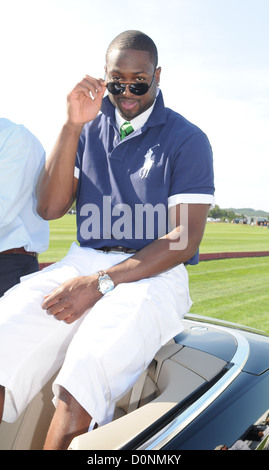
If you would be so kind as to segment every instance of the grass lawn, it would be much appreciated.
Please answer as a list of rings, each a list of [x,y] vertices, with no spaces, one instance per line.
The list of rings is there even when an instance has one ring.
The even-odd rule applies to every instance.
[[[254,258],[241,258],[207,261],[200,262],[197,266],[188,267],[191,297],[193,302],[190,312],[213,317],[261,329],[269,333],[269,257],[256,257]],[[263,227],[237,224],[213,223],[207,223],[203,240],[200,249],[200,253],[236,252],[259,251],[269,251],[269,229]]]
[[[60,219],[50,221],[50,239],[49,248],[46,252],[39,255],[39,263],[45,263],[58,261],[64,257],[68,251],[72,243],[72,242],[76,241],[76,216],[74,215],[68,214]]]
[[[207,261],[202,261],[197,266],[188,266],[190,292],[193,303],[190,313],[213,317],[261,329],[269,333],[269,257],[255,257],[251,258],[230,259]]]
[[[261,329],[269,333],[269,257],[256,257],[254,258],[226,259],[222,260],[204,261],[195,266],[188,267],[190,283],[190,289],[193,305],[190,312],[197,314],[223,319],[227,321],[234,322]],[[269,251],[269,229],[261,227],[237,224],[213,223],[207,223],[204,237],[200,249],[201,253],[248,251]],[[67,252],[72,242],[76,240],[76,219],[74,215],[66,215],[61,219],[50,222],[51,231],[50,240],[50,246],[47,252],[39,256],[40,263],[53,262],[63,258]]]
[[[257,251],[269,251],[269,228],[239,224],[223,223],[207,223],[203,240],[200,247],[200,253],[207,253],[232,252]]]

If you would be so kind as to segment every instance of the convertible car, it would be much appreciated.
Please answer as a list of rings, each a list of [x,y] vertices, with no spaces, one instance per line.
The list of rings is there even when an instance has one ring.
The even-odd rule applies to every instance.
[[[133,388],[118,402],[112,422],[75,438],[70,445],[69,450],[168,450],[209,450],[246,448],[252,450],[268,448],[269,422],[269,337],[263,332],[205,317],[189,315],[184,318],[184,331],[167,344],[159,351],[147,370],[139,379]],[[12,424],[4,423],[0,424],[0,449],[27,450],[42,449],[46,432],[54,410],[51,401],[51,381],[35,398],[16,422]]]

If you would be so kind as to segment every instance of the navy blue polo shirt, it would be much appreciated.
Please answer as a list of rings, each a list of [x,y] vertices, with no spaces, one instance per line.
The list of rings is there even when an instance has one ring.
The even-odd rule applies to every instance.
[[[123,246],[139,250],[169,231],[168,206],[184,203],[214,203],[214,184],[212,150],[207,137],[202,131],[179,114],[164,106],[163,97],[160,91],[152,112],[144,126],[121,141],[115,117],[115,108],[106,96],[103,101],[101,112],[95,120],[85,125],[78,146],[76,166],[79,176],[77,195],[77,238],[80,245],[97,249],[106,246]],[[193,264],[198,262],[198,254],[189,262]]]

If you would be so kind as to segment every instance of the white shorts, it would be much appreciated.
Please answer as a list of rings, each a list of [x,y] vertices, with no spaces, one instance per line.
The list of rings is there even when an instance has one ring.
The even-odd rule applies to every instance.
[[[73,244],[64,260],[48,267],[39,272],[23,278],[21,283],[8,291],[0,301],[0,384],[6,387],[6,394],[3,421],[14,422],[31,400],[52,376],[56,372],[62,367],[53,385],[56,403],[60,385],[69,391],[100,426],[111,419],[116,401],[131,387],[150,362],[160,347],[184,329],[181,320],[191,306],[188,287],[188,275],[184,265],[180,265],[158,276],[132,283],[120,284],[114,290],[102,297],[92,309],[84,314],[80,319],[70,325],[57,320],[41,308],[43,296],[68,279],[81,275],[89,275],[119,263],[130,255],[122,253],[105,253]]]

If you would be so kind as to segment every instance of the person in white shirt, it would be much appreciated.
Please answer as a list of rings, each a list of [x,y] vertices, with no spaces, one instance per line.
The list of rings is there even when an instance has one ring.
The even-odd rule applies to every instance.
[[[0,298],[9,289],[20,282],[20,278],[39,269],[37,254],[47,250],[49,242],[49,227],[48,222],[41,218],[36,211],[36,202],[35,187],[38,176],[45,161],[45,152],[40,142],[30,131],[23,126],[16,124],[5,118],[0,118]]]

